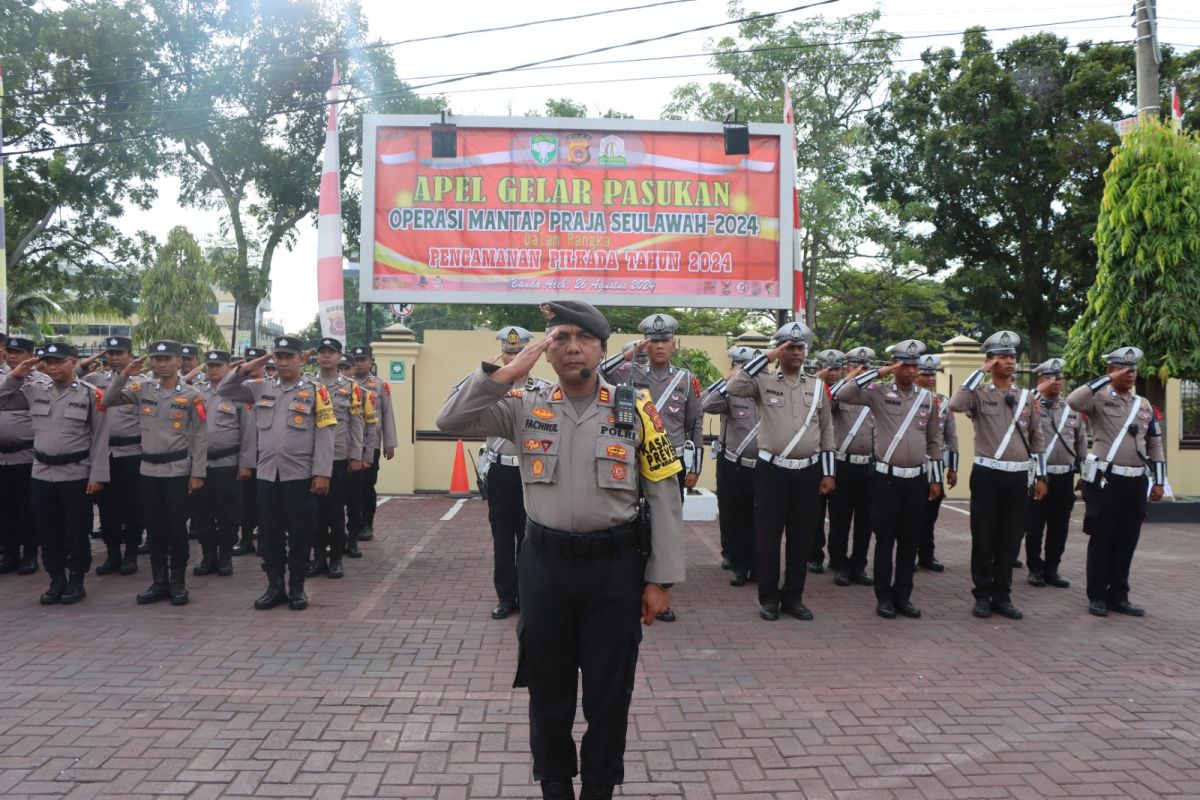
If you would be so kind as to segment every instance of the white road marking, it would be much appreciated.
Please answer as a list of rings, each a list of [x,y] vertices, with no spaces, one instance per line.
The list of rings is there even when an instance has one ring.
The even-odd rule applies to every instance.
[[[449,521],[456,515],[466,502],[468,498],[463,498],[458,500],[457,500],[455,504],[443,514],[440,521]]]
[[[952,510],[965,515],[970,516],[970,511],[950,504],[948,502],[944,502],[942,507],[947,509]]]
[[[378,507],[389,501],[392,497],[377,497],[377,501],[376,503],[377,507]]]

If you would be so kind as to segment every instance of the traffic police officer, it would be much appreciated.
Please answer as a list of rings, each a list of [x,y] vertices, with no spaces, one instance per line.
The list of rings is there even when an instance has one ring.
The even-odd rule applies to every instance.
[[[998,331],[984,342],[985,361],[950,398],[950,410],[967,415],[974,427],[975,454],[970,482],[971,567],[975,600],[972,615],[982,618],[990,617],[993,611],[1014,620],[1024,615],[1011,601],[1011,578],[1023,534],[1027,492],[1040,502],[1046,491],[1044,456],[1045,444],[1030,392],[1013,384],[1020,337],[1012,331]],[[984,378],[990,371],[992,380],[985,385]]]
[[[319,511],[313,549],[314,555],[306,570],[306,577],[313,577],[323,573],[334,579],[344,577],[342,558],[346,543],[346,506],[349,475],[357,473],[363,469],[364,427],[362,391],[354,381],[339,374],[337,365],[341,356],[342,344],[337,338],[325,337],[320,340],[316,348],[319,374],[314,381],[326,388],[337,420],[332,471],[327,495],[318,497]]]
[[[812,620],[812,613],[803,603],[803,593],[814,533],[821,521],[818,517],[818,495],[835,491],[834,433],[829,399],[823,381],[802,372],[812,330],[800,323],[788,323],[775,333],[776,348],[754,359],[730,377],[725,390],[731,396],[753,398],[759,411],[758,464],[755,469],[756,572],[759,587],[760,617],[769,620],[778,620],[781,601],[786,612],[799,619]],[[783,587],[779,585],[779,551],[785,528],[787,533]],[[767,364],[778,360],[781,369],[775,373],[765,372]]]
[[[1138,365],[1144,355],[1140,348],[1124,346],[1104,356],[1108,363],[1107,373],[1074,390],[1066,400],[1071,409],[1087,415],[1093,434],[1093,451],[1083,466],[1085,512],[1084,532],[1090,535],[1087,556],[1087,590],[1090,614],[1106,617],[1109,610],[1132,616],[1144,616],[1144,609],[1129,602],[1129,573],[1145,514],[1148,481],[1151,486],[1148,500],[1161,501],[1167,479],[1161,416],[1147,399],[1137,395],[1135,389]]]
[[[871,536],[871,488],[873,477],[872,463],[875,432],[874,413],[869,405],[852,405],[839,400],[837,393],[847,380],[842,377],[843,363],[849,357],[836,350],[828,350],[818,354],[833,401],[832,410],[835,434],[838,490],[828,497],[829,519],[829,556],[836,586],[873,585],[873,578],[866,568]],[[866,369],[876,356],[872,348],[860,347],[855,349],[853,365]]]
[[[76,379],[77,352],[73,344],[49,343],[35,351],[40,355],[20,361],[0,383],[0,411],[29,410],[32,421],[34,463],[31,474],[30,491],[45,567],[50,577],[50,586],[40,599],[41,604],[74,604],[85,598],[84,577],[92,564],[89,535],[92,523],[91,495],[102,490],[109,477],[108,424],[100,390]],[[36,364],[44,370],[48,380],[33,377]]]
[[[1034,586],[1050,585],[1066,589],[1070,583],[1058,573],[1067,538],[1071,512],[1075,504],[1075,477],[1087,452],[1087,440],[1081,415],[1069,407],[1061,395],[1063,359],[1053,358],[1035,367],[1034,373],[1037,377],[1037,408],[1046,448],[1047,494],[1042,502],[1028,501],[1025,524],[1026,560],[1029,570],[1029,583]],[[1045,548],[1043,553],[1043,533],[1045,537]]]
[[[916,379],[916,384],[932,393],[938,408],[938,423],[942,434],[943,446],[942,460],[945,490],[953,489],[956,485],[959,455],[959,450],[955,418],[949,407],[949,398],[936,392],[936,378],[941,362],[940,356],[926,353],[919,358],[919,372]],[[928,503],[925,525],[918,547],[918,566],[929,571],[942,572],[946,568],[935,556],[935,525],[946,493],[942,492]]]
[[[825,525],[830,504],[830,495],[821,495],[818,499],[818,524],[814,532],[813,547],[808,564],[809,571],[815,574],[824,574],[824,560],[827,537]],[[814,375],[825,383],[827,397],[832,403],[832,388],[841,378],[844,354],[839,351],[830,349],[818,353],[816,359],[817,368]]]
[[[703,412],[720,415],[720,435],[712,450],[716,459],[718,512],[723,552],[727,553],[733,573],[730,582],[732,586],[744,586],[749,580],[755,563],[754,504],[754,479],[757,462],[758,407],[751,398],[731,396],[725,391],[728,380],[748,362],[762,353],[746,346],[734,346],[729,352],[733,368],[706,391],[702,399]]]
[[[194,575],[203,576],[215,573],[219,576],[233,575],[232,550],[238,538],[238,529],[241,516],[243,486],[251,480],[252,470],[257,461],[255,429],[250,410],[246,404],[215,396],[217,386],[230,369],[231,354],[225,351],[209,350],[204,354],[208,380],[193,384],[203,396],[206,410],[207,468],[204,483],[194,495],[192,526],[201,544],[202,560],[193,570]]]
[[[268,354],[231,370],[218,387],[218,396],[253,405],[258,438],[257,494],[259,507],[259,548],[268,577],[268,589],[255,602],[256,609],[265,610],[286,602],[293,611],[308,608],[303,576],[312,544],[313,528],[317,510],[317,497],[328,493],[333,460],[336,421],[327,389],[300,375],[306,348],[297,336],[276,337],[273,352],[277,367],[277,378],[252,379],[248,376],[267,362]],[[288,581],[284,590],[285,563]]]
[[[243,482],[242,492],[240,538],[231,551],[235,556],[255,553],[256,549],[254,539],[258,525],[257,502],[257,430],[252,413],[250,426],[254,436],[256,456],[248,478]],[[264,349],[255,347],[245,347],[241,364],[257,363],[255,367],[246,366],[248,379],[261,380],[265,375],[265,368],[259,360],[269,352]],[[214,386],[220,386],[218,381]]]
[[[377,505],[377,485],[381,455],[388,460],[393,459],[397,440],[396,429],[389,384],[371,373],[374,361],[370,344],[353,348],[354,378],[364,393],[364,413],[367,426],[365,433],[364,454],[365,468],[359,473],[355,473],[357,486],[352,485],[349,506],[349,530],[353,541],[346,554],[352,557],[359,557],[357,542],[372,540],[373,526]]]
[[[437,417],[438,428],[454,434],[500,436],[519,443],[528,522],[519,564],[522,617],[518,630],[520,648],[515,685],[530,688],[530,730],[535,778],[542,782],[543,798],[575,798],[571,779],[578,771],[572,734],[579,677],[582,672],[584,714],[588,724],[580,760],[584,798],[606,800],[624,779],[623,759],[641,623],[649,625],[669,604],[669,587],[684,578],[681,501],[673,477],[681,468],[657,410],[646,392],[614,387],[596,374],[611,328],[597,309],[583,302],[567,300],[542,304],[548,336],[525,349],[508,365],[483,364],[450,395]],[[646,562],[638,551],[638,490],[645,494],[653,523],[652,546]],[[519,389],[543,353],[557,374],[558,384],[534,390]]]
[[[187,604],[189,597],[186,582],[186,568],[189,556],[187,521],[190,510],[190,495],[202,488],[207,468],[207,422],[203,398],[197,389],[183,382],[180,375],[181,345],[171,339],[150,343],[146,356],[131,361],[112,381],[104,401],[109,409],[130,403],[137,407],[141,434],[141,501],[150,553],[153,582],[147,590],[137,595],[138,604],[148,604],[169,598],[173,605]],[[137,375],[148,356],[151,376],[129,380]]]
[[[840,403],[870,406],[877,423],[874,444],[874,482],[871,489],[872,524],[876,537],[874,564],[878,616],[890,619],[898,615],[918,619],[922,612],[911,603],[918,542],[923,531],[927,504],[942,492],[942,437],[933,393],[915,385],[919,359],[926,345],[910,338],[888,348],[892,363],[875,371],[856,366],[834,396]],[[892,383],[875,383],[878,377],[894,376]]]
[[[37,536],[31,498],[31,477],[34,459],[34,429],[30,411],[25,407],[0,410],[0,507],[5,510],[7,518],[0,536],[0,574],[16,571],[20,575],[32,574],[37,571]],[[0,372],[1,379],[13,368],[32,357],[35,346],[32,340],[17,336],[9,336],[5,341],[5,362]],[[49,381],[43,373],[35,372],[30,375],[33,380]]]

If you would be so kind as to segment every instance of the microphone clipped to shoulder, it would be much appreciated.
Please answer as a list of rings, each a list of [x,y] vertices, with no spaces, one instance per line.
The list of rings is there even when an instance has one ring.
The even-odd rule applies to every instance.
[[[1007,394],[1005,398],[1006,405],[1010,408],[1015,407],[1016,403],[1016,398],[1011,394]]]

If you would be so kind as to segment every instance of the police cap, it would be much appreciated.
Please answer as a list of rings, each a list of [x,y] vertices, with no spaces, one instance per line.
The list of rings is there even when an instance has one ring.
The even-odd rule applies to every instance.
[[[933,354],[920,355],[918,361],[919,372],[930,374],[935,374],[939,369],[941,362],[940,356]]]
[[[226,364],[230,362],[231,356],[229,352],[216,350],[207,351],[205,360],[207,364]]]
[[[1144,356],[1143,351],[1137,347],[1127,346],[1123,346],[1103,356],[1110,365],[1136,369],[1138,364]]]
[[[244,350],[244,357],[246,361],[254,360],[266,355],[266,351],[263,349],[255,347],[246,347]]]
[[[324,337],[315,344],[318,351],[323,350],[331,350],[340,353],[342,352],[342,343],[338,339],[331,337]]]
[[[150,344],[147,349],[147,355],[151,357],[158,356],[181,356],[183,345],[176,341],[170,340],[158,340]]]
[[[876,359],[876,353],[872,348],[861,346],[851,350],[846,353],[846,361],[850,364],[857,366],[868,366]]]
[[[27,352],[33,352],[35,348],[35,344],[31,339],[15,336],[10,336],[5,341],[6,349]]]
[[[182,344],[180,347],[180,355],[186,357],[197,357],[200,349],[197,344]]]
[[[273,352],[277,354],[280,353],[286,353],[298,355],[305,352],[304,341],[298,337],[285,335],[275,338]]]
[[[845,354],[841,351],[834,349],[829,349],[818,352],[816,356],[818,363],[821,368],[839,368],[843,365],[845,358]]]
[[[807,326],[802,323],[796,322],[790,322],[778,329],[773,336],[774,340],[780,345],[787,344],[799,347],[807,348],[813,332]]]
[[[986,355],[1015,355],[1021,342],[1020,336],[1015,332],[1003,330],[995,333],[986,339],[981,348]]]
[[[371,358],[373,354],[372,349],[370,345],[361,345],[353,348],[351,354],[355,359],[364,358]]]
[[[133,348],[132,339],[128,337],[118,336],[113,336],[105,339],[104,343],[106,352],[118,351],[123,352],[132,352]]]
[[[74,358],[78,356],[78,352],[76,347],[69,343],[55,343],[45,343],[42,348],[42,352],[39,354],[41,358],[48,360],[64,360],[68,358]]]
[[[512,354],[519,353],[524,347],[528,345],[532,337],[531,332],[524,328],[519,326],[506,326],[498,331],[496,338],[502,343],[502,352]]]
[[[913,339],[909,339],[900,342],[889,347],[886,352],[893,361],[899,361],[904,364],[911,365],[915,365],[919,364],[919,358],[924,352],[926,348],[923,342]]]
[[[672,339],[679,326],[678,321],[668,314],[657,313],[648,316],[639,323],[638,329],[648,340],[667,340]]]
[[[1063,360],[1059,358],[1052,358],[1034,367],[1034,372],[1037,376],[1054,376],[1061,377],[1065,364]]]

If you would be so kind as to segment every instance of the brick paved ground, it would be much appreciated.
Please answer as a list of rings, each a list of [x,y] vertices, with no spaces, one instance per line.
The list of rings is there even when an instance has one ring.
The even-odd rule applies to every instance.
[[[1146,620],[1087,617],[1081,583],[1084,536],[1073,534],[1064,571],[1076,584],[1066,591],[1017,585],[1025,621],[975,620],[969,614],[966,517],[946,509],[938,550],[949,572],[919,575],[915,601],[926,611],[923,621],[878,619],[866,587],[836,588],[828,575],[812,577],[807,598],[817,620],[760,622],[752,588],[732,589],[716,565],[716,525],[692,524],[688,583],[675,593],[681,621],[648,631],[637,683],[624,796],[646,798],[891,798],[1200,797],[1200,586],[1192,573],[1198,530],[1147,525],[1135,567],[1135,599],[1150,608]],[[263,583],[255,560],[240,557],[235,578],[192,579],[192,605],[137,607],[132,600],[149,576],[88,578],[89,596],[82,606],[43,608],[36,603],[46,578],[0,577],[0,797],[371,797],[460,798],[535,797],[526,752],[525,696],[511,691],[515,620],[491,622],[490,545],[482,503],[470,500],[452,521],[440,521],[454,501],[443,498],[392,499],[379,510],[379,535],[342,582],[311,581],[312,607],[305,613],[250,608]]]

